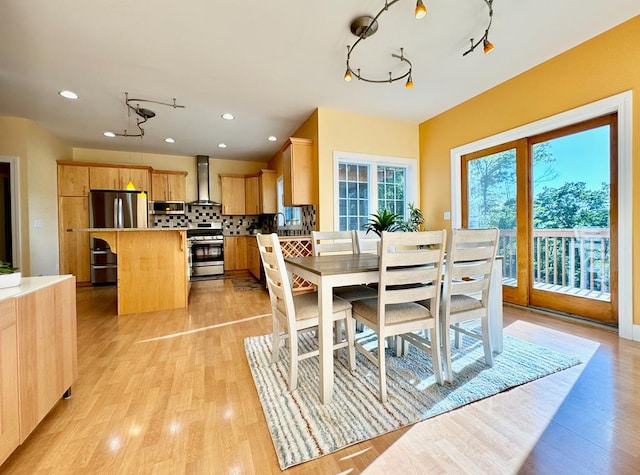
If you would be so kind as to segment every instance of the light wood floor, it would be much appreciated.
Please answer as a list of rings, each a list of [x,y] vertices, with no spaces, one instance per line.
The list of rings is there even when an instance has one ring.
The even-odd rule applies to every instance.
[[[267,293],[260,291],[235,292],[230,279],[193,283],[188,310],[158,312],[116,317],[115,288],[78,288],[79,377],[70,400],[62,400],[29,438],[0,468],[0,474],[39,474],[151,473],[158,474],[265,474],[281,472],[244,354],[243,337],[268,333],[271,328]],[[640,344],[622,340],[610,331],[556,319],[526,310],[505,306],[506,332],[583,358],[586,363],[431,419],[292,468],[287,472],[327,474],[350,473],[392,474],[457,473],[637,473],[640,466]]]

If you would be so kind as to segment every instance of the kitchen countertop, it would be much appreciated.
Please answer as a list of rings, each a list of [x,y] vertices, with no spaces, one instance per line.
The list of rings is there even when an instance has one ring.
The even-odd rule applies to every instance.
[[[20,286],[6,288],[0,289],[0,301],[12,297],[16,297],[36,291],[40,289],[73,277],[69,274],[67,275],[40,276],[30,277],[22,277]]]
[[[90,232],[134,232],[138,231],[147,232],[170,231],[186,231],[189,229],[185,227],[164,228],[162,227],[156,227],[152,228],[87,228],[71,229],[71,231]]]

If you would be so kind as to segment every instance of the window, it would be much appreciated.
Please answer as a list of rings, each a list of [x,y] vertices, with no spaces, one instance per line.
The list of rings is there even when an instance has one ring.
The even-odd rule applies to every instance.
[[[278,217],[277,226],[296,226],[301,225],[301,211],[300,207],[284,207],[284,197],[283,178],[281,175],[277,180],[277,210],[284,215],[284,223],[279,219],[282,217]]]
[[[416,161],[412,159],[405,159],[339,152],[334,152],[335,184],[334,189],[338,190],[335,200],[336,218],[335,229],[342,230],[362,229],[369,219],[369,215],[379,210],[386,209],[401,216],[406,219],[407,211],[407,204],[415,202]]]

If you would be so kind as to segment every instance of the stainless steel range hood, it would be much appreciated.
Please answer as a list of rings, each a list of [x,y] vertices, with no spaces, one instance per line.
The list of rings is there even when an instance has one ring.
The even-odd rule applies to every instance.
[[[209,156],[203,155],[196,155],[197,165],[197,172],[198,194],[198,200],[189,204],[209,206],[221,206],[221,203],[211,201],[210,196],[209,171]]]

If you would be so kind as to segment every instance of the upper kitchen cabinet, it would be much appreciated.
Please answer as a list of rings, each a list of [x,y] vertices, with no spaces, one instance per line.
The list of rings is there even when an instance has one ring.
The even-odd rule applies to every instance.
[[[276,172],[273,170],[264,169],[255,175],[250,175],[245,177],[245,214],[249,215],[268,214],[275,214],[277,210],[276,193]]]
[[[134,185],[136,190],[141,191],[149,192],[150,189],[149,184],[149,178],[150,168],[119,168],[119,187],[116,189],[125,189],[130,181]]]
[[[244,215],[246,210],[245,209],[246,193],[245,195],[245,175],[224,175],[220,174],[221,182],[222,212],[223,215]]]
[[[250,215],[255,215],[260,214],[260,202],[259,198],[260,190],[260,177],[257,175],[245,176],[245,214]]]
[[[89,166],[84,166],[60,164],[58,166],[58,192],[59,196],[87,196],[89,191]]]
[[[89,172],[90,189],[114,190],[119,189],[119,169],[116,167],[103,167],[91,166]]]
[[[89,180],[91,189],[120,190],[125,190],[130,180],[137,190],[143,190],[148,191],[149,177],[150,167],[144,167],[138,168],[130,167],[91,166],[89,170]]]
[[[155,201],[186,201],[186,180],[187,172],[173,171],[164,171],[154,170],[152,173],[152,182],[151,199]]]
[[[277,179],[275,170],[271,170],[263,169],[259,174],[259,183],[260,187],[259,202],[259,210],[260,214],[275,214],[277,211]]]
[[[312,181],[313,177],[312,166],[313,141],[308,139],[294,138],[293,137],[288,139],[282,150],[283,164],[283,181],[284,195],[283,200],[285,206],[298,206],[313,204],[312,188]]]

